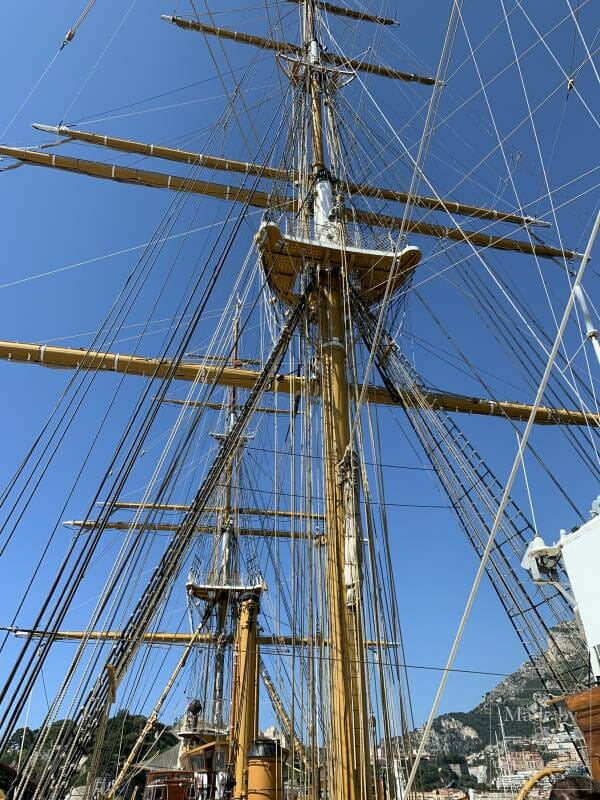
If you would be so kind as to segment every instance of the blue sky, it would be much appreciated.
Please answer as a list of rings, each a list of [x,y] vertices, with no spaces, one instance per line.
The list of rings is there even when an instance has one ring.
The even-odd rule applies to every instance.
[[[229,74],[218,80],[212,58],[226,64],[220,44],[170,26],[159,17],[174,10],[156,1],[112,4],[99,0],[72,43],[56,56],[58,46],[84,3],[61,0],[51,4],[4,3],[0,35],[2,144],[35,145],[44,139],[29,127],[31,122],[78,124],[94,131],[253,159],[257,137],[243,116],[209,135],[236,80]],[[560,232],[566,245],[583,249],[597,201],[596,176],[598,84],[589,63],[582,69],[569,96],[563,74],[517,4],[505,2],[530,106],[536,110],[532,129],[500,2],[467,2],[464,9],[465,32],[459,25],[446,88],[424,170],[438,188],[468,202],[515,207],[511,178],[529,212],[554,220],[544,185],[554,188]],[[173,198],[167,193],[26,167],[0,173],[0,205],[2,220],[1,338],[86,347]],[[448,510],[389,507],[393,558],[409,663],[436,666],[445,661],[477,562]],[[454,275],[436,241],[419,239],[426,258],[414,283],[500,399],[532,400],[535,393],[479,320]],[[4,594],[17,601],[32,557],[53,527],[81,456],[83,442],[118,384],[115,376],[100,376],[8,552],[2,569]],[[374,47],[368,58],[433,75],[447,23],[449,2],[436,0],[427,4],[391,3],[383,9],[401,21],[392,34],[373,44],[365,27],[359,35],[338,20],[328,21],[335,36],[354,56]],[[2,484],[11,476],[68,380],[68,373],[0,363],[3,430]],[[501,673],[513,670],[525,657],[489,586],[482,586],[456,666]],[[405,350],[431,385],[476,396],[485,393],[476,380],[455,368],[450,343],[413,296],[403,322]],[[523,293],[549,336],[556,328],[548,298],[559,315],[569,289],[561,266],[516,255],[490,255],[489,265]],[[214,227],[188,235],[168,286],[153,315],[156,333],[137,341],[138,326],[121,332],[113,349],[150,355],[159,351],[166,319],[214,235]],[[568,0],[533,0],[522,4],[567,74],[585,59],[585,48],[570,16]],[[248,105],[267,98],[255,123],[259,132],[275,117],[283,78],[270,54],[226,42],[227,67],[240,75],[256,60],[244,99]],[[414,149],[430,90],[369,77],[368,86],[402,140]],[[558,431],[537,429],[532,439],[577,504],[586,511],[599,488]],[[119,395],[93,467],[85,473],[64,517],[81,516],[143,382],[135,378]],[[217,24],[264,34],[280,13],[290,36],[295,36],[296,6],[282,2],[261,7],[211,3]],[[458,419],[501,478],[507,474],[516,447],[515,435],[502,420]],[[578,521],[532,463],[530,478],[538,526],[549,540]],[[389,503],[445,504],[430,474],[388,469],[385,476]],[[451,677],[441,710],[465,710],[498,680],[488,675],[456,674]],[[381,413],[383,462],[403,466],[420,465],[387,410]],[[416,721],[425,718],[438,678],[437,672],[410,670]],[[226,215],[223,208],[205,201],[201,207],[189,202],[177,230],[212,226]],[[407,185],[408,169],[396,161],[398,142],[373,164],[379,183]],[[347,90],[348,104],[361,112],[375,139],[393,140],[387,125],[368,102],[360,106],[357,84]],[[577,19],[592,51],[600,14],[594,1],[583,3]],[[144,321],[144,307],[164,276],[158,273],[129,315],[127,325]],[[224,306],[233,278],[227,272],[211,300],[211,310]],[[67,534],[59,531],[46,568],[48,577],[64,550]],[[230,266],[247,252],[254,230],[245,224]],[[59,679],[63,655],[54,657],[45,677],[49,685]],[[581,343],[574,320],[567,338],[567,352],[572,355]],[[597,271],[589,270],[585,285],[592,299],[598,299]],[[32,718],[45,711],[41,690],[35,697]],[[109,153],[111,163],[135,164],[136,160]],[[455,184],[482,159],[482,165],[455,191]],[[527,338],[529,334],[514,316],[506,322]],[[70,152],[100,158],[100,153],[71,146]],[[521,478],[514,494],[528,508]],[[163,262],[176,254],[178,240],[169,243]],[[176,13],[190,15],[188,3],[179,0]],[[489,155],[500,133],[506,144]],[[580,352],[575,362],[585,373],[586,365]],[[450,258],[470,255],[459,247]],[[556,231],[540,231],[556,243]],[[18,619],[25,626],[30,604]],[[468,267],[483,269],[473,258]]]

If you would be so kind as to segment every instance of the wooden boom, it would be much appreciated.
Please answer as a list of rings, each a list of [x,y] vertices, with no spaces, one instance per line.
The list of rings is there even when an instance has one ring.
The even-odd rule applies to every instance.
[[[40,131],[121,151],[154,157],[182,163],[195,165],[217,170],[254,175],[267,178],[291,181],[296,179],[296,174],[283,169],[199,153],[180,149],[140,142],[102,134],[70,128],[62,125],[54,126],[38,123],[33,123],[32,127]]]
[[[324,514],[304,513],[300,511],[295,511],[272,509],[245,508],[243,507],[236,509],[236,513],[242,516],[261,516],[291,518],[309,518],[320,520],[325,520]],[[146,503],[123,501],[118,501],[112,504],[112,508],[116,510],[121,510],[125,509],[129,510],[148,509],[171,512],[187,512],[191,510],[191,506],[183,504],[162,504]],[[214,508],[208,507],[203,510],[208,513],[217,513],[224,510],[221,508]]]
[[[148,377],[164,377],[170,369],[170,361],[130,355],[7,341],[0,341],[0,359],[58,368],[109,371]],[[529,417],[531,406],[527,404],[476,398],[429,390],[425,395],[428,401],[434,408],[452,412],[486,415],[524,421]],[[230,367],[221,368],[197,364],[183,361],[175,372],[175,379],[235,387],[248,390],[253,387],[258,375],[257,371]],[[534,420],[539,424],[562,424],[600,426],[600,415],[575,410],[539,407]],[[279,374],[271,387],[271,391],[287,393],[292,396],[301,395],[304,382],[301,377]],[[397,405],[385,387],[371,386],[367,390],[366,401],[374,404]],[[402,400],[405,407],[414,407],[414,398],[405,395]],[[314,381],[310,386],[311,393],[318,394],[321,388]]]
[[[317,0],[316,5],[321,9],[329,13],[341,16],[345,16],[354,19],[389,26],[397,24],[396,20],[390,18],[382,17],[346,7],[338,6],[323,0]],[[305,0],[288,0],[288,2],[293,2],[301,5]]]
[[[176,523],[149,523],[143,522],[135,523],[128,521],[116,521],[112,520],[103,523],[103,529],[108,530],[118,530],[122,531],[137,530],[142,530],[150,532],[175,532],[180,526]],[[253,537],[307,539],[309,534],[293,532],[288,530],[255,528],[235,528],[236,535]],[[90,519],[86,520],[70,520],[62,522],[65,527],[76,529],[93,529],[98,524],[97,520]],[[194,532],[211,534],[215,534],[215,526],[203,525],[196,528]],[[298,512],[297,517],[308,517],[313,515],[302,515]],[[320,535],[314,535],[315,540],[320,539]]]
[[[280,53],[293,55],[303,58],[306,54],[304,48],[298,45],[222,28],[216,27],[194,20],[190,20],[174,16],[162,15],[162,19],[172,23],[181,28],[219,37],[255,46],[259,48],[272,50]],[[329,53],[323,53],[321,57],[323,62],[335,66],[352,70],[358,70],[384,77],[428,85],[434,85],[436,81],[432,78],[354,59],[348,59]]]
[[[38,130],[55,135],[102,146],[122,152],[128,152],[218,170],[252,175],[292,183],[300,179],[299,173],[275,167],[246,162],[121,138],[92,132],[73,129],[63,125],[53,126],[34,122],[33,127]],[[453,200],[416,195],[383,187],[372,186],[343,181],[342,185],[349,194],[389,201],[408,203],[421,208],[522,226],[529,225],[550,227],[550,223],[529,216],[457,202]]]
[[[281,197],[264,192],[156,172],[136,169],[25,149],[0,146],[0,154],[28,163],[126,183],[157,188],[165,188],[186,193],[194,193],[232,202],[245,203],[253,207],[273,209],[280,212],[294,212],[298,210],[298,202],[292,197]],[[548,258],[565,258],[569,260],[580,258],[580,254],[573,251],[511,238],[507,236],[492,235],[430,223],[424,221],[386,215],[343,207],[342,212],[348,221],[395,230],[401,230],[406,234],[424,235],[440,239],[447,238],[460,242],[467,241],[479,247],[518,252]]]
[[[212,410],[223,411],[223,404],[214,402],[189,401],[184,399],[167,397],[161,399],[160,402],[166,405],[185,406],[188,408],[207,408]],[[293,413],[290,409],[267,407],[256,407],[255,414],[289,415]]]
[[[582,255],[574,251],[560,249],[546,244],[533,244],[529,241],[518,240],[505,236],[491,235],[479,232],[467,231],[461,228],[449,228],[444,226],[423,221],[407,220],[398,217],[359,210],[355,211],[345,208],[344,212],[348,222],[354,221],[374,227],[379,227],[438,238],[447,238],[457,242],[468,241],[479,247],[513,251],[546,258],[564,258],[568,260],[579,259]]]
[[[0,146],[0,156],[8,156],[33,165],[38,165],[120,182],[158,188],[165,188],[186,193],[203,195],[222,200],[244,203],[260,208],[267,208],[273,206],[273,200],[269,194],[259,191],[252,191],[245,188],[226,185],[156,172],[123,167],[87,160],[29,150]],[[278,208],[283,211],[294,211],[296,204],[293,198],[285,198]]]
[[[20,629],[10,627],[0,629],[5,630],[18,637],[51,638],[56,641],[80,641],[87,638],[91,641],[121,641],[124,637],[122,631],[57,631],[53,633],[45,630]],[[212,633],[200,634],[161,632],[146,632],[141,639],[141,643],[151,645],[188,645],[193,637],[198,644],[206,643],[210,644],[218,641],[218,636]],[[258,636],[259,644],[270,646],[297,646],[312,647],[327,646],[329,642],[318,637],[310,638],[274,634]],[[379,647],[398,647],[398,642],[388,641],[366,640],[364,644],[368,648]],[[233,637],[229,637],[230,643]]]

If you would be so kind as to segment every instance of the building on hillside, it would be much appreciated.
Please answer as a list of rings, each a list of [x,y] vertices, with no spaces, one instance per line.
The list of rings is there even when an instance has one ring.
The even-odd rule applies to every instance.
[[[533,774],[543,768],[544,764],[544,760],[538,751],[530,750],[509,751],[506,757],[502,755],[498,758],[500,772],[505,774],[516,773],[528,773]]]
[[[530,771],[521,771],[508,774],[501,774],[497,776],[495,783],[496,788],[504,792],[512,792],[519,791],[527,781],[531,778],[533,773]]]
[[[420,793],[420,796],[426,800],[464,800],[465,796],[465,790],[449,788],[442,788],[427,792]]]
[[[468,765],[468,771],[470,775],[476,779],[479,784],[488,784],[488,767],[485,763],[483,764],[478,764]]]

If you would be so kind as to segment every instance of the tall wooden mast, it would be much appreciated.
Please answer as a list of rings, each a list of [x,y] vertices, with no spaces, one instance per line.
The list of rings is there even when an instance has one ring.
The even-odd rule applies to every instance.
[[[362,800],[372,796],[361,604],[359,521],[357,513],[349,413],[350,409],[341,267],[337,265],[318,263],[316,267],[315,301],[322,372],[322,411],[327,529],[327,587],[329,606],[329,660],[331,716],[329,748],[329,793],[333,800]],[[304,41],[307,58],[307,85],[310,96],[312,147],[312,163],[305,173],[311,175],[309,188],[314,198],[314,239],[325,242],[343,239],[342,222],[333,221],[333,181],[327,165],[322,97],[326,72],[321,69],[320,46],[316,25],[314,0],[305,0]]]

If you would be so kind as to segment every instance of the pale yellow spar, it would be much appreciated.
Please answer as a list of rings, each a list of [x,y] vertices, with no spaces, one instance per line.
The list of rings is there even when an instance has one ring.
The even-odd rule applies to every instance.
[[[119,530],[123,531],[136,530],[143,530],[147,532],[175,532],[180,526],[176,523],[153,522],[149,523],[143,522],[117,521],[111,520],[102,524],[103,530]],[[300,540],[312,538],[318,544],[321,539],[321,535],[315,534],[311,537],[307,534],[301,532],[264,528],[248,528],[244,527],[236,529],[236,534],[240,536],[282,539],[295,539]],[[66,521],[62,523],[67,527],[75,529],[92,529],[98,527],[98,520],[80,520]],[[201,525],[194,528],[194,533],[210,534],[214,535],[216,525]],[[298,512],[295,516],[300,519],[310,516]]]
[[[55,368],[94,370],[123,373],[138,376],[162,378],[168,373],[171,365],[171,361],[117,353],[85,350],[11,341],[0,341],[0,359]],[[427,401],[433,408],[453,412],[491,416],[523,421],[528,419],[531,408],[529,404],[473,397],[429,390],[423,393]],[[258,375],[254,370],[230,367],[219,367],[183,361],[176,367],[174,379],[249,389],[253,387]],[[600,415],[572,409],[554,408],[542,406],[536,412],[535,420],[537,424],[560,424],[600,427]],[[271,386],[270,391],[299,397],[304,390],[304,380],[300,377],[280,374]],[[366,402],[379,405],[397,405],[385,387],[371,385],[366,392]],[[413,397],[406,395],[402,399],[403,407],[412,407],[416,404]],[[320,394],[320,386],[314,381],[309,388],[314,395]]]
[[[338,6],[324,0],[317,0],[316,6],[321,9],[333,14],[343,16],[362,21],[371,22],[383,25],[394,25],[398,23],[393,19],[379,16],[346,7]],[[304,0],[288,0],[288,2],[294,2],[298,4],[302,4]]]
[[[58,631],[54,633],[44,630],[34,630],[11,628],[4,628],[14,635],[21,638],[29,636],[33,638],[51,638],[56,641],[79,641],[86,639],[93,641],[120,641],[125,638],[122,631]],[[259,645],[279,647],[329,647],[329,640],[318,637],[310,638],[276,634],[258,636]],[[149,632],[142,635],[140,643],[147,645],[177,645],[184,646],[188,644],[194,634],[173,632]],[[395,648],[399,646],[399,642],[367,640],[363,643],[366,648],[384,647]],[[197,634],[193,640],[199,644],[214,644],[217,640],[217,636],[213,633]],[[229,642],[233,641],[233,637],[229,637]]]
[[[248,188],[219,184],[203,180],[138,169],[20,148],[0,146],[0,154],[34,165],[43,166],[134,185],[168,189],[189,194],[197,194],[279,212],[297,212],[299,208],[297,199]],[[547,258],[563,258],[569,260],[580,258],[580,254],[575,251],[513,238],[505,235],[494,235],[407,218],[381,214],[345,206],[340,208],[340,214],[348,223],[357,223],[404,233],[462,242],[469,242],[474,246],[515,252]]]
[[[291,518],[308,518],[321,520],[325,519],[324,515],[313,513],[304,513],[300,511],[291,511],[284,509],[265,509],[245,507],[240,507],[236,509],[236,513],[243,516],[261,516]],[[185,512],[191,510],[191,506],[183,504],[165,503],[166,504],[150,503],[144,503],[124,501],[118,501],[111,505],[114,510],[126,509],[131,510],[135,510],[141,508],[153,509],[162,511]],[[225,511],[222,507],[207,507],[203,509],[203,513],[217,513]]]
[[[67,126],[53,126],[36,123],[32,126],[42,131],[123,152],[128,152],[223,171],[258,176],[292,183],[300,179],[299,173],[281,168],[237,160],[111,136],[93,132],[74,129]],[[454,214],[524,226],[528,225],[549,227],[549,223],[532,217],[505,211],[477,206],[449,199],[415,195],[389,188],[359,184],[350,181],[342,180],[340,185],[347,194],[403,203],[436,211],[444,211]]]
[[[268,49],[280,53],[293,55],[301,58],[305,56],[304,48],[295,44],[275,40],[246,33],[208,25],[197,20],[190,20],[174,16],[163,15],[162,19],[171,22],[181,28],[219,37],[254,46],[263,49]],[[358,70],[384,77],[419,83],[427,85],[435,85],[435,79],[428,77],[394,69],[360,60],[343,58],[331,53],[323,53],[322,58],[325,63],[348,70]]]

